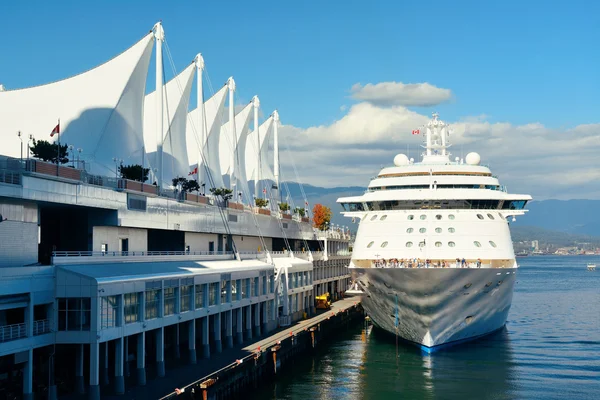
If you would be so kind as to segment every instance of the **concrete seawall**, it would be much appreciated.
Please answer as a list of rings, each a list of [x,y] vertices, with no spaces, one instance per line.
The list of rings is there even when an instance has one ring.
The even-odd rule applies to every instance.
[[[308,351],[318,351],[322,341],[335,338],[335,333],[347,329],[350,324],[362,322],[363,312],[359,298],[351,298],[334,303],[331,310],[324,311],[311,318],[304,320],[246,347],[248,355],[231,363],[220,370],[215,371],[184,387],[178,388],[160,400],[181,399],[198,399],[213,400],[234,398],[245,391],[256,388],[270,380],[276,379],[277,375],[283,372],[295,357],[302,357]]]

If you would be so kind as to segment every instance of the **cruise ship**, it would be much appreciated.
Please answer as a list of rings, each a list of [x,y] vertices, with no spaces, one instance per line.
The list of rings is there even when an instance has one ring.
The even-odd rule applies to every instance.
[[[236,84],[232,77],[211,93],[201,54],[176,72],[170,55],[161,22],[134,44],[105,63],[74,76],[46,84],[20,89],[0,87],[0,350],[0,398],[48,399],[85,393],[90,399],[123,394],[133,386],[146,386],[147,380],[162,379],[179,364],[211,364],[211,357],[225,349],[249,345],[258,337],[315,313],[315,297],[328,292],[335,298],[348,287],[349,232],[345,229],[314,230],[309,219],[309,203],[303,197],[295,207],[279,168],[278,111],[259,122],[260,104],[257,96],[240,108],[235,103]],[[34,143],[48,140],[52,153],[43,155],[30,151]],[[153,54],[156,82],[146,83]],[[123,173],[126,166],[135,166],[140,175]],[[198,186],[190,190],[189,180],[196,180]],[[162,69],[171,64],[173,71]]]
[[[404,154],[395,155],[393,167],[384,168],[370,182],[364,195],[337,199],[344,209],[344,216],[360,221],[352,253],[350,268],[357,284],[364,293],[362,304],[376,326],[430,351],[488,334],[504,327],[510,308],[518,267],[509,230],[509,222],[526,212],[525,207],[531,196],[510,194],[488,167],[480,163],[480,155],[474,152],[452,159],[448,150],[450,127],[435,114],[425,127],[415,130],[413,134],[423,134],[425,152],[420,163]]]

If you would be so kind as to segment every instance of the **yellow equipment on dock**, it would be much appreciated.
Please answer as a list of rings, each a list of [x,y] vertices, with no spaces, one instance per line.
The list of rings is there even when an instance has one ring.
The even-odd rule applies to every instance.
[[[330,309],[332,303],[330,294],[327,292],[323,294],[315,297],[316,303],[316,308],[319,309]]]

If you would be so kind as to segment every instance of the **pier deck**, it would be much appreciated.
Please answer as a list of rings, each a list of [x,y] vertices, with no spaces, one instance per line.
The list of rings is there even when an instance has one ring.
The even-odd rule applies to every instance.
[[[290,331],[295,335],[316,326],[334,315],[353,307],[360,302],[360,297],[353,297],[334,302],[330,310],[319,310],[316,315],[310,318],[293,323],[289,326],[280,328],[260,337],[250,343],[246,342],[229,349],[225,349],[220,353],[212,353],[210,359],[198,359],[197,365],[170,365],[167,359],[166,377],[162,378],[154,377],[150,367],[147,368],[149,374],[146,386],[136,386],[134,379],[128,384],[124,395],[115,395],[108,387],[102,391],[102,399],[136,399],[181,398],[189,398],[184,395],[176,396],[174,392],[175,388],[184,388],[198,381],[203,381],[218,372],[226,370],[236,365],[236,360],[249,359],[255,354],[260,346],[262,352],[266,352],[279,341],[283,342],[290,337]],[[83,397],[73,395],[64,397],[70,399],[79,399]]]

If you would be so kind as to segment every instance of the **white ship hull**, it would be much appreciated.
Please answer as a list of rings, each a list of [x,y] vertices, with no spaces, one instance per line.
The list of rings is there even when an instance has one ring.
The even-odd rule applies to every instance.
[[[426,351],[430,351],[440,346],[473,339],[496,331],[505,325],[511,304],[517,268],[469,268],[461,269],[449,268],[445,269],[371,268],[353,268],[353,274],[358,281],[365,293],[362,304],[375,325],[401,338],[419,345]],[[396,314],[398,318],[398,325],[396,329]]]

